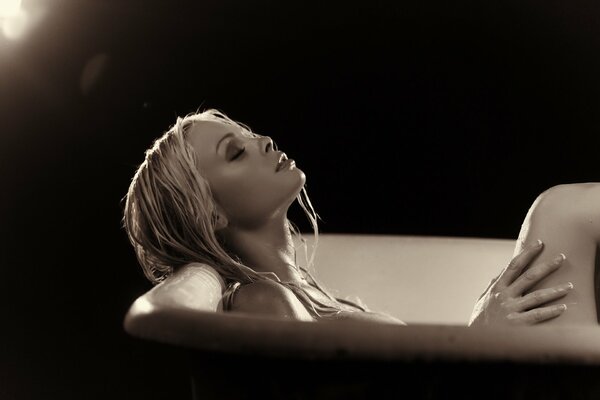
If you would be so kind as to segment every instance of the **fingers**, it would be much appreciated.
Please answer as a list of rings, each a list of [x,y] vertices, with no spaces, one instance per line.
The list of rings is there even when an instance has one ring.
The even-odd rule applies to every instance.
[[[515,297],[523,294],[527,290],[554,271],[558,269],[566,258],[564,254],[562,253],[552,261],[537,265],[527,270],[512,283],[507,290],[509,295]]]
[[[538,256],[543,247],[543,243],[538,239],[538,243],[532,246],[527,247],[511,260],[499,277],[497,281],[496,288],[500,290],[508,286],[515,281],[516,277],[517,279],[523,270],[534,258]]]
[[[520,299],[518,301],[516,306],[519,311],[528,310],[553,300],[563,297],[573,289],[572,283],[567,283],[551,288],[537,290],[524,296]]]
[[[556,317],[562,314],[567,308],[566,304],[560,304],[544,307],[538,308],[525,312],[519,313],[517,312],[509,314],[507,317],[510,322],[514,324],[534,324],[548,320]]]

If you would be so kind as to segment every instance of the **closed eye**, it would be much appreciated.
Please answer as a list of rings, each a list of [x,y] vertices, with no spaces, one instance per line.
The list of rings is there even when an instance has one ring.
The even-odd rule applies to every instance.
[[[241,148],[231,159],[232,160],[234,160],[238,158],[244,153],[245,149],[245,147]]]

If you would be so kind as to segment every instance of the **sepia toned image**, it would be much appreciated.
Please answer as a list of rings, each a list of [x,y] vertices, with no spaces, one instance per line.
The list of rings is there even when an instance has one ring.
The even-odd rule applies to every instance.
[[[600,397],[600,357],[598,247],[600,240],[600,79],[600,6],[592,2],[365,2],[5,0],[0,0],[0,255],[3,326],[0,371],[0,399],[354,399],[389,398],[444,399],[454,397],[501,398],[594,399]]]

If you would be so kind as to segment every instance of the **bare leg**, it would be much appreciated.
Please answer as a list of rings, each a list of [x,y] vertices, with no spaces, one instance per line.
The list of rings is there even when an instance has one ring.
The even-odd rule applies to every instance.
[[[595,280],[595,264],[598,239],[597,233],[600,220],[600,212],[594,213],[595,209],[600,210],[600,198],[592,197],[600,192],[598,184],[576,184],[572,185],[561,185],[548,190],[538,197],[531,207],[524,221],[516,244],[515,255],[526,246],[532,245],[540,238],[544,243],[544,249],[534,263],[550,261],[562,252],[567,257],[560,268],[531,288],[529,292],[537,289],[555,286],[561,283],[572,282],[575,288],[566,297],[547,303],[548,305],[566,303],[568,308],[561,316],[544,322],[544,325],[598,325],[594,284]],[[595,185],[593,191],[591,185]]]

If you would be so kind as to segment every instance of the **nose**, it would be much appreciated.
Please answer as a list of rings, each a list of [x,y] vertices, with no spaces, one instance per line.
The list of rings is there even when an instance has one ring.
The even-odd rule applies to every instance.
[[[271,138],[267,136],[264,136],[259,139],[260,148],[266,153],[277,150],[276,146]]]

